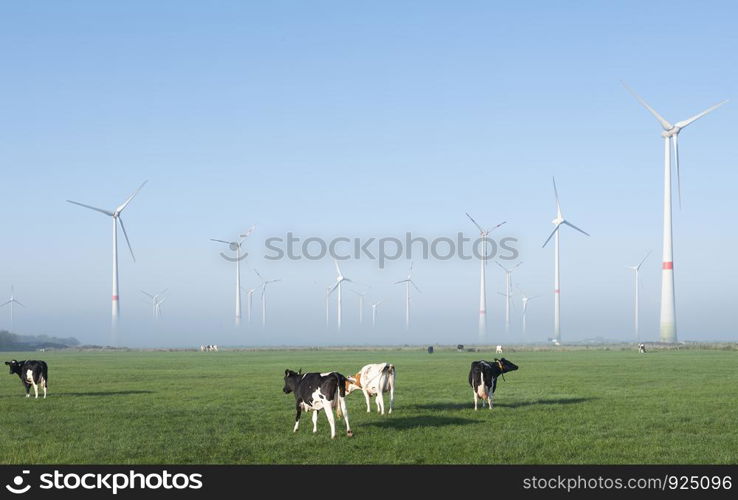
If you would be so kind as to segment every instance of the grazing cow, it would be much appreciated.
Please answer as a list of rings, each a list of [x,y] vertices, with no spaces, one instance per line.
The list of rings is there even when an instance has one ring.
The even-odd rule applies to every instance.
[[[464,345],[462,344],[458,344],[457,346],[457,350],[458,352],[462,352],[464,349]]]
[[[345,401],[346,383],[346,377],[337,372],[317,373],[305,373],[297,372],[287,369],[285,371],[283,392],[288,393],[294,393],[296,401],[296,414],[293,432],[297,432],[302,411],[312,411],[313,433],[317,433],[317,423],[319,410],[324,410],[330,426],[332,439],[336,437],[335,420],[332,408],[336,408],[338,412],[344,416],[348,437],[354,436],[350,428],[348,414]]]
[[[434,350],[433,346],[430,346],[427,348],[427,352],[430,354],[431,354],[435,351]]]
[[[490,410],[492,409],[494,393],[496,388],[497,381],[497,377],[507,372],[517,370],[518,366],[509,361],[504,358],[500,359],[495,358],[494,362],[482,360],[472,362],[468,380],[473,390],[474,402],[474,409],[478,410],[478,398],[482,399],[482,406],[484,406],[484,401],[487,401]]]
[[[496,354],[502,354],[503,352],[502,346],[501,345],[497,345],[496,348]]]
[[[384,392],[390,392],[390,401],[388,413],[392,413],[394,398],[395,376],[395,368],[393,364],[386,363],[368,364],[361,368],[361,370],[352,377],[347,377],[346,388],[346,393],[349,394],[356,390],[361,390],[364,395],[367,407],[367,412],[370,413],[370,396],[374,395],[378,413],[385,415],[385,408],[383,396]]]
[[[48,381],[48,370],[46,362],[38,360],[27,360],[19,361],[14,360],[4,363],[9,366],[9,374],[18,374],[25,387],[27,393],[26,397],[30,397],[30,388],[33,387],[35,392],[35,398],[38,398],[38,388],[39,384],[43,388],[44,398],[46,398]]]
[[[646,353],[646,349],[645,345],[646,344],[640,343],[638,347],[639,349],[639,353]]]

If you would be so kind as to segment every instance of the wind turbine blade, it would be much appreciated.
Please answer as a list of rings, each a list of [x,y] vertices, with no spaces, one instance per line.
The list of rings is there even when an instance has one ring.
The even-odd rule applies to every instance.
[[[659,114],[644,100],[629,87],[628,85],[621,81],[624,87],[635,97],[637,101],[649,111],[659,122],[664,129],[665,130],[669,130],[673,128],[673,126]]]
[[[681,186],[680,175],[679,155],[678,142],[678,134],[674,134],[672,137],[674,152],[677,179],[678,197],[679,207],[681,210],[682,206]]]
[[[246,234],[239,235],[243,238],[245,238],[247,237],[254,231],[255,227],[255,225],[253,225],[244,233]]]
[[[226,241],[218,239],[211,239],[211,241],[219,242],[230,245],[231,242]]]
[[[255,269],[254,270],[254,271],[262,282],[263,283],[265,281],[261,274]]]
[[[412,280],[409,280],[409,283],[413,285],[413,286],[418,292],[422,293],[422,292]]]
[[[590,236],[589,234],[577,227],[567,221],[563,221],[562,223],[567,225],[580,232],[588,236]]]
[[[126,241],[128,245],[129,250],[132,256],[134,263],[136,260],[131,245],[124,226],[122,218],[120,216],[117,218],[121,226]]]
[[[470,214],[465,212],[468,218],[473,222],[475,226],[479,229],[480,233],[484,233],[485,232],[483,228],[472,218]]]
[[[167,289],[162,290],[161,292],[159,292],[158,296],[160,296],[164,294],[169,290]]]
[[[497,261],[494,262],[504,271],[507,272],[509,271]]]
[[[676,123],[675,126],[681,128],[683,128],[700,118],[713,111],[724,104],[728,102],[728,100],[724,100],[719,103],[692,117],[682,121]]]
[[[334,260],[335,266],[339,277],[341,277],[343,276],[341,271],[337,260],[335,258]]]
[[[642,260],[638,265],[636,268],[636,270],[640,268],[645,261],[647,259],[651,252],[651,250],[649,250]]]
[[[542,246],[542,248],[545,247],[548,242],[559,229],[561,227],[558,224],[546,240]]]
[[[553,182],[553,185],[555,193],[556,204],[557,210],[557,214],[560,218],[561,214],[559,198],[559,197],[556,184],[555,181],[555,177],[552,178]]]
[[[513,267],[512,269],[516,269],[518,267],[524,262],[521,261],[519,262],[514,266]]]
[[[142,293],[146,295],[152,299],[156,298],[155,297],[155,296],[143,290],[141,290]]]
[[[66,200],[67,202],[84,207],[90,209],[100,212],[109,216],[113,216],[114,214],[113,212],[99,208],[84,204],[74,201],[70,200]]]
[[[166,297],[161,300],[157,302],[157,306],[162,304],[169,298],[167,297]]]
[[[393,284],[399,284],[404,283],[409,281],[411,280],[406,279],[404,280],[402,280],[394,282]]]
[[[126,207],[132,200],[140,191],[148,181],[149,180],[145,180],[139,187],[126,201],[117,208],[115,212],[118,213],[122,212]]]
[[[11,303],[12,301],[9,300],[2,304],[0,304],[0,307],[2,307]]]
[[[25,307],[21,302],[16,299],[15,299],[12,301],[19,305],[25,308]]]
[[[328,296],[330,296],[337,287],[339,286],[340,282],[339,280],[332,288],[331,287],[327,295]]]
[[[506,221],[504,221],[495,226],[490,230],[490,232],[493,231],[503,225],[506,224]]]

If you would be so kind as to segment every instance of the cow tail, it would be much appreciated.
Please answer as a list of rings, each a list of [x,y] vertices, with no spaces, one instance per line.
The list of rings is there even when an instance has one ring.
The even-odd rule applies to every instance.
[[[334,397],[336,406],[336,414],[338,418],[342,418],[343,414],[341,409],[340,398],[345,397],[345,384],[346,378],[339,373],[335,373],[335,375],[337,382],[336,392]]]
[[[42,367],[42,372],[43,374],[45,387],[48,389],[48,368],[46,363],[44,363]]]

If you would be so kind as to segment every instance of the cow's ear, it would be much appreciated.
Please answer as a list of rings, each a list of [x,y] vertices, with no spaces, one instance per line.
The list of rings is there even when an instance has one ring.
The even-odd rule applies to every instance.
[[[302,373],[302,369],[300,368],[298,371],[298,375]]]

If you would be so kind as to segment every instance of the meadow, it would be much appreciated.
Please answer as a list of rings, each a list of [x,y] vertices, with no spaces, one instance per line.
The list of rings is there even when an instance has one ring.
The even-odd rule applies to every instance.
[[[633,350],[521,351],[504,354],[521,368],[499,381],[493,410],[473,410],[472,393],[466,378],[472,360],[495,358],[494,353],[459,352],[449,349],[429,354],[422,348],[397,350],[277,350],[202,352],[144,352],[128,351],[3,353],[3,359],[45,359],[49,365],[49,398],[27,399],[19,377],[6,373],[0,380],[0,432],[0,464],[674,464],[738,464],[738,351],[716,350],[654,351],[644,355]],[[397,366],[397,387],[394,413],[386,416],[366,412],[363,395],[355,392],[348,397],[349,418],[355,435],[349,439],[340,420],[336,440],[330,440],[327,420],[321,412],[316,435],[305,413],[298,433],[293,433],[294,395],[282,393],[284,369],[353,373],[368,362],[390,361]]]

